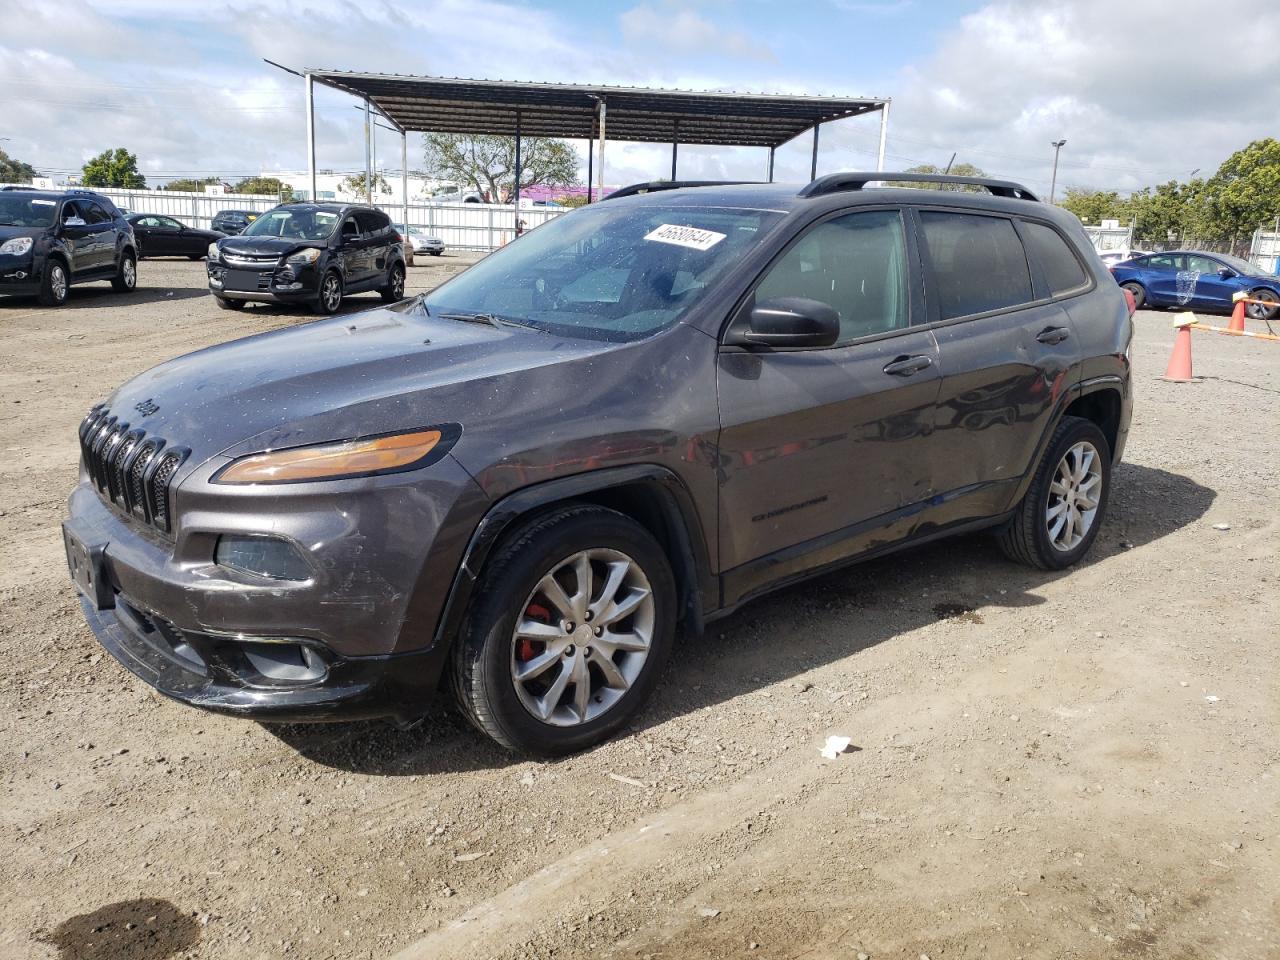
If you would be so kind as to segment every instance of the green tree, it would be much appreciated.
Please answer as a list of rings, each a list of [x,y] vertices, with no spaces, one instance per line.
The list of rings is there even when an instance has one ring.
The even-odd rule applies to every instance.
[[[364,172],[344,178],[341,184],[343,189],[358,196],[366,196],[366,178]],[[391,188],[384,176],[380,173],[374,173],[373,178],[373,191],[375,195],[391,193]]]
[[[508,200],[515,192],[515,138],[492,135],[427,134],[423,137],[426,169],[430,176],[456,182],[498,201]],[[521,190],[537,185],[569,186],[578,184],[578,155],[565,139],[530,137],[521,139]]]
[[[950,170],[931,164],[923,164],[911,167],[903,172],[936,175],[948,175],[966,177],[986,178],[990,175],[975,165],[967,163],[951,164]],[[942,190],[960,192],[984,192],[982,187],[936,183],[914,183],[907,181],[888,181],[891,185],[921,189]]]
[[[169,181],[158,189],[171,191],[192,192],[203,192],[204,186],[217,184],[221,182],[220,178],[214,177],[208,177],[199,179],[183,178]]]
[[[113,150],[109,149],[88,161],[83,168],[82,184],[87,187],[107,187],[131,189],[144,189],[146,185],[145,177],[138,172],[136,156],[121,146]]]
[[[31,183],[34,177],[38,175],[36,170],[30,165],[9,156],[4,150],[0,149],[0,182],[17,183]]]
[[[1205,211],[1204,218],[1216,231],[1220,238],[1234,238],[1251,233],[1259,226],[1272,221],[1280,214],[1280,142],[1272,137],[1253,142],[1230,156],[1203,186]]]
[[[1114,219],[1126,224],[1130,218],[1130,205],[1128,200],[1119,196],[1117,191],[1104,191],[1073,187],[1068,187],[1060,205],[1075,215],[1085,224],[1097,225],[1104,219]]]
[[[293,187],[274,177],[257,176],[242,179],[233,186],[234,193],[270,195],[284,199],[293,198]]]

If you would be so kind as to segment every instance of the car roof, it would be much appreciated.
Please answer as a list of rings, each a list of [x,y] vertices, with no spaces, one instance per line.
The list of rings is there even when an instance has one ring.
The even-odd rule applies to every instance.
[[[41,189],[19,186],[4,187],[3,192],[24,196],[32,196],[44,199],[64,199],[87,198],[99,200],[108,199],[95,191],[84,189],[71,189],[55,190]]]

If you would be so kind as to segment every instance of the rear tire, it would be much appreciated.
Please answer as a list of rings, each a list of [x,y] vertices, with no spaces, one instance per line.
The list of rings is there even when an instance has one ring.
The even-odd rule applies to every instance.
[[[670,652],[675,630],[678,591],[664,550],[647,530],[621,513],[592,505],[569,505],[528,521],[507,537],[486,566],[452,653],[451,683],[457,704],[473,726],[506,748],[554,756],[578,751],[607,739],[629,721],[649,697]]]
[[[125,293],[131,292],[136,289],[137,281],[137,262],[134,252],[127,251],[122,254],[120,263],[116,274],[111,281],[112,286],[115,291]]]
[[[388,276],[388,283],[378,291],[384,302],[393,303],[403,299],[405,283],[405,268],[399,264],[394,264],[391,269]]]
[[[1146,298],[1145,290],[1140,283],[1133,282],[1128,282],[1121,285],[1122,289],[1129,291],[1133,298],[1136,310],[1143,308]]]
[[[1086,419],[1068,416],[1058,425],[1029,487],[1014,516],[999,533],[999,543],[1006,556],[1021,563],[1044,570],[1064,569],[1078,562],[1090,548],[1103,522],[1109,497],[1111,477],[1111,450],[1106,438],[1096,424]]]
[[[226,310],[238,311],[244,309],[246,304],[245,301],[225,298],[214,295],[214,299],[219,308]]]
[[[48,261],[42,279],[38,299],[39,303],[46,306],[61,306],[67,301],[69,292],[69,280],[65,265],[55,257],[51,257]]]

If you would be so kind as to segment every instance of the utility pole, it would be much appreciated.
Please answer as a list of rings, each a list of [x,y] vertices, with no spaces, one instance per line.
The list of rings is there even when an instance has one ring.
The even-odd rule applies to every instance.
[[[1056,178],[1060,149],[1068,142],[1064,139],[1060,140],[1051,142],[1055,150],[1049,202],[1053,204],[1056,190]]]

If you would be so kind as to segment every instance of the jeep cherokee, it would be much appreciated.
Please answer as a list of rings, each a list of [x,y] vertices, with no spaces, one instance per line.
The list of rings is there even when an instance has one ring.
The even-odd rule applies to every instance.
[[[88,623],[115,658],[166,695],[196,706],[271,720],[378,716],[412,724],[436,689],[446,687],[475,726],[508,747],[556,755],[596,743],[627,723],[657,684],[679,622],[694,631],[764,592],[840,565],[962,531],[991,528],[1010,557],[1049,570],[1078,562],[1097,535],[1129,424],[1131,310],[1074,218],[1013,183],[879,173],[827,175],[798,190],[778,185],[640,185],[544,224],[426,295],[388,307],[230,342],[167,362],[121,386],[81,423],[82,471],[64,528],[68,559]],[[990,194],[874,186],[887,178],[977,184]]]

